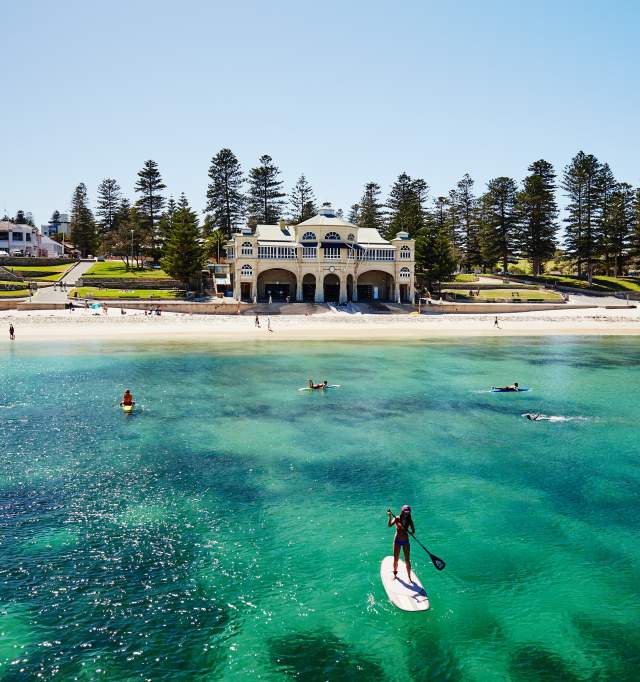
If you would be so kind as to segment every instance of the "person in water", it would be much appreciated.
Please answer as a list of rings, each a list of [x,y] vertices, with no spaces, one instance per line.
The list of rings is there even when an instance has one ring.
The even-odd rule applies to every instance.
[[[530,413],[526,413],[525,415],[528,420],[537,421],[535,420],[540,420],[544,416],[540,413],[534,414]]]
[[[121,406],[131,406],[135,405],[135,400],[134,402],[133,397],[130,390],[128,388],[123,395],[123,399],[121,402]]]
[[[307,386],[311,389],[323,389],[327,388],[328,384],[327,380],[326,380],[322,383],[314,384],[311,378],[309,380],[309,386]]]
[[[501,391],[509,391],[516,392],[520,390],[518,382],[516,382],[512,385],[508,386],[496,387],[492,387],[494,388]]]
[[[393,567],[394,579],[397,579],[397,570],[400,552],[400,548],[402,548],[406,565],[408,578],[411,579],[410,548],[409,541],[409,532],[415,533],[415,529],[411,514],[411,507],[408,505],[404,505],[399,517],[394,516],[390,509],[387,511],[388,517],[388,527],[395,525],[396,531],[393,546],[393,552],[394,560]]]

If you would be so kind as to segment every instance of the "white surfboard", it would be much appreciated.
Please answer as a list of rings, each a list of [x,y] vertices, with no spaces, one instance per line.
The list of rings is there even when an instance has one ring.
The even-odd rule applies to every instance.
[[[429,609],[429,599],[417,575],[412,571],[410,580],[407,575],[406,565],[401,555],[398,565],[398,573],[395,579],[393,573],[393,556],[386,556],[382,561],[380,571],[381,579],[386,592],[391,602],[399,608],[405,611],[424,611]]]
[[[338,388],[342,385],[334,384],[330,384],[332,385],[327,385],[326,387],[317,389],[309,387],[304,387],[297,389],[300,391],[309,391],[318,390],[318,391],[327,389],[332,388]]]

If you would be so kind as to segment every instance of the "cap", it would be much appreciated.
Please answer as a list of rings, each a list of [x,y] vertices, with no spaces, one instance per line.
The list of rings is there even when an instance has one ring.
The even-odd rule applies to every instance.
[[[411,512],[411,507],[408,505],[403,505],[402,510],[404,512]]]

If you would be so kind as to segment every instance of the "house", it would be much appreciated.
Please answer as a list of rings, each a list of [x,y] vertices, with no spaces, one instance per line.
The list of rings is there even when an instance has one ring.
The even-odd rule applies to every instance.
[[[47,237],[41,235],[37,228],[26,224],[16,224],[9,221],[0,221],[0,251],[5,251],[11,256],[44,257],[62,257],[63,253],[62,245]]]
[[[340,218],[330,206],[325,205],[317,215],[297,225],[259,225],[254,229],[244,228],[227,243],[226,250],[234,296],[238,300],[331,302],[336,303],[368,301],[413,302],[415,293],[415,243],[406,232],[399,232],[393,240],[387,240],[374,229],[358,227]]]

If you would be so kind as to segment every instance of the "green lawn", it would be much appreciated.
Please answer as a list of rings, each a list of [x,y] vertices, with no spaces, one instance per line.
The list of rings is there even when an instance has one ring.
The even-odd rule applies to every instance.
[[[443,293],[456,294],[456,300],[467,302],[476,302],[481,303],[489,300],[504,301],[511,302],[511,300],[553,302],[562,302],[563,298],[559,293],[543,290],[534,289],[530,290],[522,290],[496,289],[480,289],[480,296],[469,296],[467,291],[453,290],[443,289]]]
[[[74,264],[68,264],[49,266],[9,266],[8,269],[19,274],[28,280],[39,281],[56,281],[62,277]]]
[[[163,270],[147,268],[141,269],[127,270],[124,262],[119,261],[96,262],[83,276],[83,278],[89,278],[94,277],[98,278],[153,279],[170,278]]]
[[[137,300],[182,299],[186,296],[184,291],[170,290],[144,289],[136,289],[132,290],[124,289],[109,289],[93,287],[79,287],[71,291],[70,296],[73,300],[77,291],[78,298],[88,298],[108,300],[133,299]]]
[[[28,289],[21,289],[19,290],[0,290],[0,298],[7,298],[28,297],[29,295]]]
[[[590,286],[586,279],[578,279],[577,277],[553,275],[543,275],[535,277],[527,278],[532,281],[548,284],[552,284],[556,283],[564,286],[601,292],[640,291],[640,278],[595,276],[593,279],[593,284]]]
[[[447,281],[452,282],[461,283],[478,282],[478,276],[473,274],[457,274]]]

